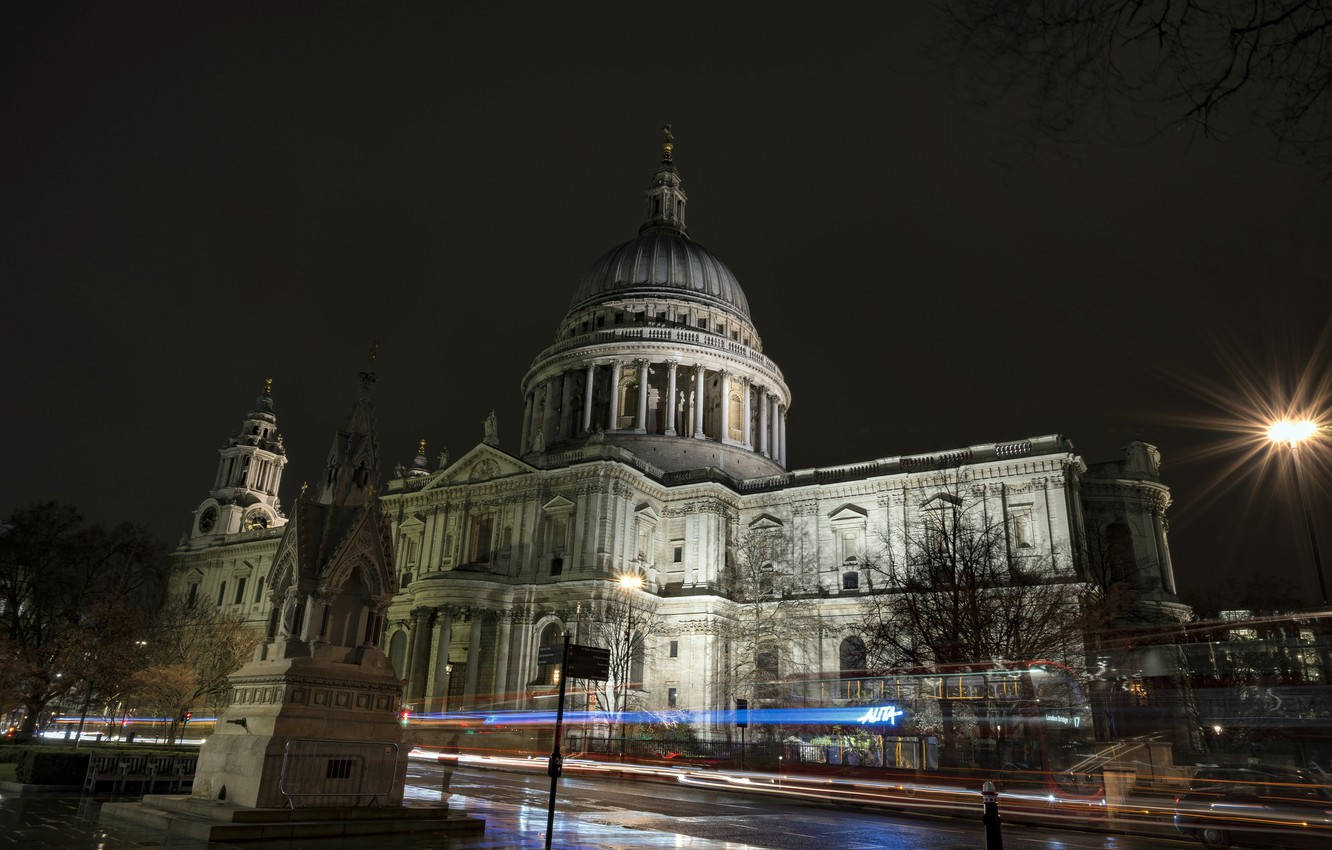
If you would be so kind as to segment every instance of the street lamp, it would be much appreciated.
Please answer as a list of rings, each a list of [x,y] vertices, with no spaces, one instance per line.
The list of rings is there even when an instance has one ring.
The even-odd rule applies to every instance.
[[[1307,497],[1305,493],[1302,473],[1301,448],[1325,429],[1311,419],[1281,420],[1272,423],[1267,430],[1267,439],[1274,444],[1288,447],[1294,472],[1296,495],[1302,509],[1309,538],[1320,591],[1321,605],[1328,606],[1328,596],[1315,529]]]
[[[626,616],[624,674],[626,679],[621,685],[624,695],[619,708],[622,713],[627,706],[628,696],[632,676],[634,653],[632,630],[633,604],[633,592],[642,588],[644,583],[642,576],[635,573],[626,573],[618,576],[618,583],[625,592],[627,608]],[[624,756],[626,731],[624,723],[621,719],[620,728],[621,736],[620,759],[622,763]]]

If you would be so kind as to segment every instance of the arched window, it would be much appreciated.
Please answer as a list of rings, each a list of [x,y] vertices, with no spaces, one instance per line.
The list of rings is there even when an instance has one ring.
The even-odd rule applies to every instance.
[[[866,648],[862,638],[853,635],[846,638],[839,645],[839,671],[843,678],[864,676],[866,666]]]
[[[405,677],[404,662],[407,644],[407,635],[405,631],[399,630],[393,636],[389,645],[389,658],[394,668],[396,674],[400,679]]]
[[[564,635],[562,627],[558,622],[553,622],[544,627],[540,637],[539,648],[552,648],[557,650],[562,647]],[[558,676],[559,664],[539,664],[535,684],[542,685],[558,685]]]

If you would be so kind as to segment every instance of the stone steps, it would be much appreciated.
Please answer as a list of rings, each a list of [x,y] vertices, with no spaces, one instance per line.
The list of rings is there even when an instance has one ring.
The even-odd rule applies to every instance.
[[[183,796],[151,795],[136,803],[108,803],[103,805],[99,819],[104,823],[120,823],[140,829],[198,841],[287,840],[295,839],[431,832],[437,834],[464,834],[484,832],[484,820],[459,815],[449,816],[446,807],[370,807],[287,809],[251,809]]]

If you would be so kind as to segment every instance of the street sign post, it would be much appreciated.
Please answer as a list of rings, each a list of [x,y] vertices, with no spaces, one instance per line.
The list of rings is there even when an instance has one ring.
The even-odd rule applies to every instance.
[[[548,774],[551,780],[545,847],[549,850],[551,846],[558,780],[562,772],[561,738],[567,683],[570,678],[605,680],[609,677],[609,650],[603,648],[571,644],[566,634],[562,646],[540,647],[538,654],[538,665],[561,664],[560,670],[556,726],[555,724],[553,749],[548,764]]]
[[[571,644],[568,648],[565,673],[569,678],[580,679],[599,680],[603,681],[609,678],[610,651],[604,648]]]
[[[745,730],[748,724],[748,699],[736,698],[736,723],[740,730],[741,745],[740,752],[740,764],[741,770],[744,770],[745,743]]]

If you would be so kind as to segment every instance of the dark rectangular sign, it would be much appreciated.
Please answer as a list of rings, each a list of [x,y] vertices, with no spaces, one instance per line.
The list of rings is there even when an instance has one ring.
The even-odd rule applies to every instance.
[[[570,644],[563,674],[565,678],[578,679],[605,680],[609,678],[610,651],[599,647]]]
[[[537,661],[539,665],[546,665],[560,663],[563,646],[544,646],[539,648]]]

